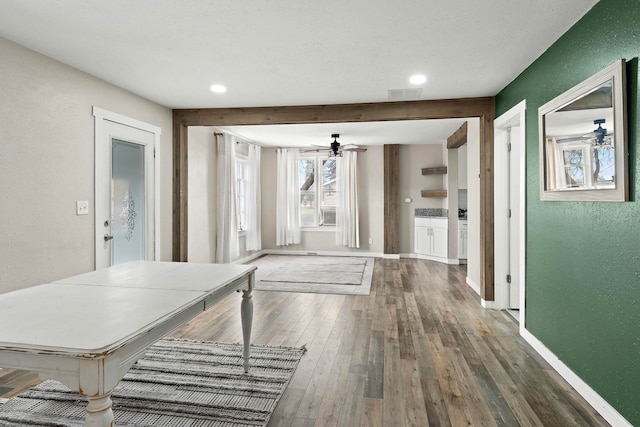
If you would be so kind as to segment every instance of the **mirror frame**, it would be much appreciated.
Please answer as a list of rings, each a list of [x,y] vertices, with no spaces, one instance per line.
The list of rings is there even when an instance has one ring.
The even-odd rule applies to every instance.
[[[540,193],[540,199],[544,201],[628,201],[628,182],[626,116],[625,60],[621,59],[606,68],[543,105],[538,109],[539,135]],[[591,92],[609,80],[612,80],[613,113],[614,121],[613,126],[615,146],[614,160],[615,158],[614,188],[547,190],[548,177],[547,170],[546,135],[545,128],[546,115],[556,111],[568,105]]]

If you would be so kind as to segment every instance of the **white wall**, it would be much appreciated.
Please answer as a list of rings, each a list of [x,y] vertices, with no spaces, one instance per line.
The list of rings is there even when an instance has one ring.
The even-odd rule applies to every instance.
[[[420,190],[432,190],[445,188],[446,175],[422,175],[422,168],[429,167],[436,167],[445,165],[443,157],[443,141],[432,144],[408,145],[399,145],[399,162],[400,166],[399,181],[399,250],[401,254],[414,253],[413,237],[415,208],[446,208],[446,198],[423,198]],[[404,202],[407,197],[412,199],[411,203]]]
[[[335,245],[335,233],[333,229],[321,230],[303,230],[300,245],[276,246],[276,150],[272,148],[263,148],[261,157],[262,161],[262,213],[263,249],[311,252],[361,252],[383,254],[383,232],[384,216],[383,147],[368,147],[368,152],[358,153],[358,186],[360,225],[360,249],[352,249],[341,246]],[[368,244],[370,237],[373,244]]]
[[[480,211],[479,148],[480,139],[479,118],[468,119],[467,150],[467,180],[468,250],[467,281],[478,293],[480,290],[481,277],[480,274]]]
[[[215,262],[216,236],[216,147],[214,134],[212,128],[204,127],[188,127],[188,134],[188,258],[188,262]]]
[[[0,38],[0,213],[0,293],[51,281],[94,269],[94,120],[91,108],[95,106],[157,126],[162,129],[159,151],[161,165],[158,177],[160,181],[160,259],[170,260],[172,248],[172,117],[171,110],[137,96],[120,88],[4,39]],[[75,209],[76,200],[89,200],[90,215],[76,216]]]

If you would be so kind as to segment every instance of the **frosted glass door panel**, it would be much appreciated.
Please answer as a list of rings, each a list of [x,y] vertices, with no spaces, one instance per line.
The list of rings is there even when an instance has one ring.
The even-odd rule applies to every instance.
[[[113,139],[112,143],[111,220],[111,230],[113,238],[111,248],[112,254],[112,266],[130,261],[145,259],[145,191],[144,178],[145,174],[144,167],[144,146],[119,140]]]

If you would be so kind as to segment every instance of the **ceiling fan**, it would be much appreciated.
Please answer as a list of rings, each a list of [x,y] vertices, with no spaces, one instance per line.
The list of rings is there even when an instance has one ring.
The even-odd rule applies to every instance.
[[[598,119],[593,121],[595,125],[599,126],[594,130],[586,134],[579,136],[560,138],[555,141],[558,143],[574,142],[587,141],[591,141],[592,145],[600,146],[610,144],[612,143],[611,136],[612,138],[613,133],[602,127],[602,124],[606,123],[606,119]]]
[[[337,140],[340,136],[340,134],[335,134],[331,134],[331,138],[334,140],[331,142],[329,147],[313,145],[318,148],[306,150],[303,152],[310,152],[329,151],[329,157],[341,157],[344,151],[349,151],[364,152],[368,150],[353,144],[341,145]]]

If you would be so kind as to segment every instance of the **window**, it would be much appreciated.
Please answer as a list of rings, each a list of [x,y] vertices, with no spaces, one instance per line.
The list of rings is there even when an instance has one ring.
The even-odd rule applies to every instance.
[[[556,155],[561,161],[559,173],[559,189],[582,188],[589,189],[613,187],[615,174],[615,158],[613,145],[610,139],[599,144],[593,139],[584,141],[567,138],[563,140],[552,140],[555,145]]]
[[[304,157],[299,160],[300,206],[300,225],[304,227],[321,226],[336,226],[337,187],[336,186],[336,170],[337,163],[335,158],[326,158],[318,156],[312,157]]]
[[[238,231],[246,231],[247,217],[246,213],[247,211],[247,199],[248,177],[248,163],[247,159],[238,155],[236,159],[236,190],[237,208],[236,206],[238,221]]]

